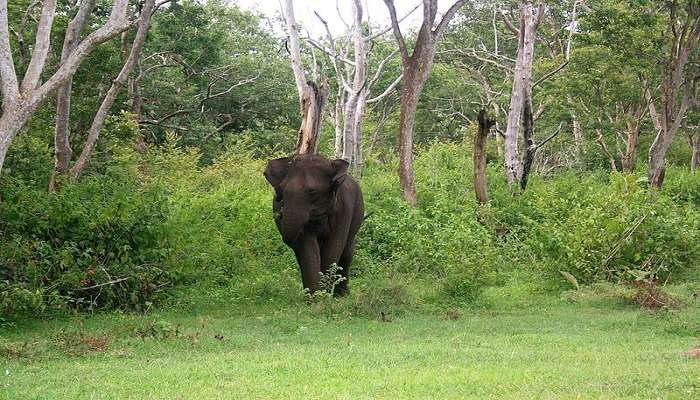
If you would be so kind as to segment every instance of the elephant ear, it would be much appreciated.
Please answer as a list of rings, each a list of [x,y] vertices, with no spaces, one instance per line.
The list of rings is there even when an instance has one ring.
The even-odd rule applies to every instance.
[[[290,164],[290,158],[282,158],[271,160],[269,161],[265,170],[263,174],[267,180],[273,188],[278,188],[283,179],[286,177]]]
[[[337,159],[330,162],[334,170],[334,175],[332,178],[332,187],[335,191],[344,181],[347,176],[347,170],[348,172],[349,163],[345,160],[341,159]]]

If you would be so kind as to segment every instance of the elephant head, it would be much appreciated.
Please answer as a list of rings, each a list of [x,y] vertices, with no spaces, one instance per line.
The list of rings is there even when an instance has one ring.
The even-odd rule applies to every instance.
[[[286,244],[292,246],[304,229],[315,222],[320,222],[329,215],[333,208],[336,191],[346,178],[349,165],[347,161],[340,159],[331,161],[316,155],[297,155],[293,157],[276,159],[268,162],[264,175],[275,191],[275,197],[273,201],[273,208],[275,215],[275,220]]]

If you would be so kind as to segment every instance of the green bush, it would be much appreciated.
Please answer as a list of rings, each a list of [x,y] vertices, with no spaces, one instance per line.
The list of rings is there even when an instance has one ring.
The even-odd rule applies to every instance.
[[[0,181],[0,266],[0,310],[7,315],[27,313],[38,314],[50,310],[70,307],[95,309],[112,308],[141,308],[171,284],[170,274],[162,265],[169,253],[164,227],[168,217],[167,205],[162,187],[139,184],[137,176],[106,174],[85,177],[79,184],[65,183],[57,194],[48,194],[46,190],[30,187],[17,180],[7,178]]]
[[[409,207],[401,196],[396,175],[397,161],[392,155],[381,161],[368,157],[362,183],[368,217],[359,233],[350,282],[352,296],[344,307],[357,307],[350,315],[371,315],[381,312],[397,312],[412,303],[460,304],[476,302],[499,286],[560,290],[572,287],[560,271],[573,275],[579,283],[691,277],[700,260],[699,178],[679,168],[670,167],[663,192],[651,194],[639,176],[627,176],[599,171],[562,172],[549,179],[534,175],[526,192],[512,197],[500,166],[492,162],[487,169],[491,204],[479,208],[474,201],[470,143],[458,143],[434,143],[418,149],[415,164],[419,201],[417,209]],[[115,157],[78,183],[66,183],[58,194],[50,195],[32,179],[10,176],[0,180],[0,261],[5,267],[0,274],[0,307],[7,313],[27,313],[60,308],[141,308],[153,301],[154,295],[175,284],[201,291],[195,294],[226,304],[238,302],[270,302],[304,304],[298,270],[292,251],[282,243],[271,216],[272,191],[262,175],[265,162],[241,145],[202,167],[200,152],[180,149],[172,134],[165,145],[140,158],[129,152],[114,151]]]

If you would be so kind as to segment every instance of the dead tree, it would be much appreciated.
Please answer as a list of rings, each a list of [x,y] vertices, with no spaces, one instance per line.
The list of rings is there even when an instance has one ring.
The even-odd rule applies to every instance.
[[[692,102],[696,86],[700,76],[692,76],[687,66],[690,54],[700,46],[700,0],[688,0],[683,10],[675,0],[668,3],[670,16],[668,30],[671,41],[670,53],[666,64],[662,70],[660,100],[660,113],[657,109],[653,100],[649,101],[649,112],[657,132],[655,139],[649,150],[649,182],[652,187],[658,189],[662,186],[665,173],[665,162],[666,154],[671,145]]]
[[[535,39],[535,33],[544,15],[544,4],[542,3],[535,9],[530,1],[521,1],[519,5],[520,15],[520,26],[516,28],[505,13],[501,13],[502,19],[508,28],[518,39],[517,54],[506,129],[504,145],[506,177],[511,190],[518,181],[523,188],[523,182],[527,183],[527,178],[523,181],[524,164],[520,160],[518,148],[518,133],[522,122],[526,148],[526,152],[531,151],[528,141],[532,139],[532,90],[533,86],[532,73]],[[525,158],[535,156],[532,154],[526,154]]]
[[[454,2],[438,23],[436,19],[437,15],[437,0],[423,0],[423,20],[416,39],[414,48],[410,53],[400,28],[393,0],[384,0],[390,14],[393,32],[399,47],[402,61],[402,86],[401,105],[399,125],[399,176],[401,189],[405,198],[410,205],[415,206],[417,202],[415,179],[413,164],[413,130],[415,122],[415,114],[422,89],[430,74],[436,50],[437,42],[456,13],[464,4],[467,0],[459,0]]]
[[[285,0],[285,6],[283,12],[288,37],[289,51],[300,103],[302,122],[298,134],[298,138],[295,153],[300,154],[313,154],[317,152],[318,141],[323,111],[328,93],[327,84],[323,78],[317,83],[306,79],[301,57],[300,43],[297,24],[295,18],[292,0]]]
[[[373,77],[368,77],[368,64],[369,56],[375,40],[390,31],[391,26],[374,33],[370,25],[368,34],[363,34],[363,9],[361,0],[353,0],[352,8],[353,14],[353,22],[351,26],[347,26],[350,39],[346,46],[338,45],[331,33],[327,22],[317,12],[316,15],[325,28],[330,49],[312,38],[307,38],[309,43],[329,56],[336,76],[337,90],[335,106],[331,112],[334,120],[335,135],[335,157],[344,159],[350,163],[354,175],[360,177],[362,173],[363,161],[362,145],[363,141],[362,124],[368,104],[380,101],[392,92],[400,82],[401,76],[396,79],[381,93],[374,97],[370,97],[372,90],[383,74],[386,65],[398,52],[392,52],[379,63]],[[400,20],[406,18],[419,7],[415,7]],[[351,57],[349,46],[354,47]]]
[[[474,185],[477,202],[482,205],[488,203],[488,194],[486,176],[486,144],[490,128],[495,125],[496,121],[488,118],[486,111],[482,109],[479,113],[477,118],[478,124],[478,129],[475,135],[473,159],[474,169]]]
[[[0,171],[11,142],[29,120],[41,104],[58,88],[65,83],[73,76],[84,59],[95,47],[126,30],[132,23],[127,17],[128,0],[114,0],[108,21],[78,43],[71,55],[67,57],[58,69],[43,84],[41,81],[48,54],[51,30],[55,14],[56,0],[45,0],[36,33],[36,39],[25,75],[20,83],[15,69],[9,35],[7,0],[0,0],[0,90],[2,94],[2,116],[0,116]]]

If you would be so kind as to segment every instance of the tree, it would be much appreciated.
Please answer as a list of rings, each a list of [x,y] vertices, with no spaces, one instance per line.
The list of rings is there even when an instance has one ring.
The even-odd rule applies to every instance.
[[[35,43],[27,69],[20,84],[15,68],[9,36],[7,0],[0,0],[0,91],[2,95],[2,116],[0,116],[0,171],[8,150],[13,140],[42,103],[59,87],[64,84],[73,76],[84,59],[95,47],[126,30],[132,23],[127,17],[128,0],[115,0],[112,5],[110,16],[107,22],[82,40],[65,60],[55,73],[44,82],[40,83],[46,62],[50,43],[50,37],[56,6],[56,0],[45,0],[42,9],[41,17],[38,24]]]
[[[495,124],[495,120],[489,119],[486,111],[482,109],[479,113],[477,118],[478,124],[478,129],[475,135],[474,142],[473,164],[474,166],[474,185],[477,202],[482,205],[488,203],[488,194],[486,178],[486,143],[490,128]]]
[[[408,47],[399,26],[399,22],[393,0],[384,0],[389,12],[392,24],[392,29],[400,50],[402,62],[402,88],[399,130],[399,176],[401,188],[405,199],[414,207],[417,203],[415,177],[413,167],[413,130],[415,122],[415,114],[422,89],[430,75],[438,41],[453,17],[466,0],[457,0],[442,17],[440,21],[436,23],[437,11],[437,0],[423,0],[423,20],[414,45],[413,51],[409,53]]]
[[[507,181],[512,190],[515,184],[520,182],[521,187],[525,189],[529,164],[520,161],[518,153],[518,133],[522,123],[526,152],[525,159],[534,159],[533,138],[533,128],[532,91],[533,87],[532,72],[535,44],[535,34],[544,14],[544,3],[539,3],[538,7],[534,10],[532,3],[528,1],[521,1],[519,5],[520,15],[520,27],[515,27],[505,13],[501,13],[502,20],[517,38],[518,46],[506,129],[505,136],[505,165]]]
[[[65,83],[58,88],[57,93],[57,99],[55,123],[54,138],[54,168],[49,180],[49,191],[57,191],[57,176],[64,174],[68,171],[72,153],[69,137],[69,124],[71,105],[71,96],[73,79],[72,75]],[[82,32],[95,5],[95,0],[87,0],[82,2],[75,16],[68,25],[63,43],[60,62],[64,63],[67,59],[74,51],[78,44]]]
[[[297,88],[302,118],[301,126],[299,129],[296,150],[296,154],[313,154],[317,152],[318,140],[322,118],[322,114],[327,95],[327,85],[323,76],[318,83],[306,78],[301,57],[300,43],[297,24],[295,18],[292,0],[285,0],[285,6],[283,12],[286,25],[291,63]]]
[[[70,173],[73,178],[79,178],[87,165],[100,132],[121,88],[126,82],[138,58],[139,58],[146,39],[149,28],[152,15],[155,10],[155,0],[145,0],[141,10],[137,31],[130,50],[122,68],[107,92],[94,118],[88,133],[88,135],[82,151],[74,166],[71,168]]]
[[[666,3],[670,16],[668,23],[667,36],[671,41],[671,45],[667,50],[667,60],[662,71],[660,97],[659,101],[660,107],[658,113],[655,100],[649,101],[649,112],[657,132],[656,137],[649,151],[649,182],[653,188],[660,189],[664,179],[666,154],[674,139],[693,100],[697,83],[700,79],[700,75],[687,66],[692,52],[696,51],[700,45],[700,1],[694,0],[688,0],[682,7],[677,0]]]
[[[380,101],[392,92],[401,80],[401,76],[395,79],[385,90],[375,97],[370,97],[372,90],[381,78],[387,63],[396,55],[397,51],[392,51],[377,64],[375,73],[369,79],[368,74],[371,52],[379,44],[374,41],[390,31],[391,27],[381,29],[375,33],[369,23],[366,28],[367,35],[363,26],[363,9],[361,0],[352,0],[353,23],[348,27],[348,37],[347,46],[340,44],[333,37],[326,21],[316,12],[316,16],[325,27],[329,48],[309,37],[308,42],[329,56],[337,82],[337,93],[335,97],[335,106],[331,112],[334,119],[335,137],[335,157],[344,159],[350,163],[352,170],[356,176],[361,177],[363,162],[362,141],[363,143],[362,124],[368,104]],[[419,7],[416,7],[402,18],[406,18]],[[352,58],[348,53],[351,44],[353,48]]]

